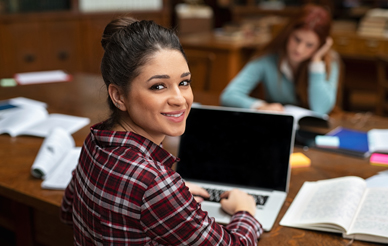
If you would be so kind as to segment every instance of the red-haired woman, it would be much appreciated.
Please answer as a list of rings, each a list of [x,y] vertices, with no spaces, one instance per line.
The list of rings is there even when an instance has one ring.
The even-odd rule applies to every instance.
[[[328,11],[320,6],[310,4],[304,6],[299,14],[289,22],[282,31],[243,68],[224,90],[221,96],[221,105],[226,106],[279,111],[283,110],[283,104],[289,104],[301,106],[312,110],[318,113],[329,113],[333,108],[336,101],[337,87],[339,75],[339,62],[335,52],[330,50],[333,42],[330,36],[331,17]],[[264,86],[265,101],[248,96],[257,86],[261,82]]]

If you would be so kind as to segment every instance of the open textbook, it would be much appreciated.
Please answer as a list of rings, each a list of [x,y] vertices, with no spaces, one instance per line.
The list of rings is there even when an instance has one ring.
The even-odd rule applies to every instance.
[[[298,129],[300,125],[301,126],[306,126],[325,127],[329,127],[329,116],[326,114],[320,114],[310,110],[296,106],[292,105],[284,105],[284,113],[294,116],[296,127],[295,129]]]
[[[342,233],[343,238],[352,238],[356,240],[360,240],[384,243],[388,243],[388,187],[367,187],[364,179],[358,177],[349,176],[313,182],[305,182],[281,221],[279,225],[314,230]]]
[[[51,130],[55,127],[61,127],[72,134],[89,123],[91,121],[87,118],[62,114],[48,114],[44,104],[37,101],[31,100],[27,101],[30,103],[18,103],[21,101],[11,99],[4,101],[8,103],[8,107],[12,107],[0,114],[0,134],[6,133],[13,137],[20,135],[30,135],[40,137],[46,137]]]
[[[81,149],[80,147],[75,147],[75,143],[73,138],[68,132],[61,128],[54,128],[43,142],[39,151],[31,168],[31,173],[34,177],[43,179],[41,187],[45,189],[57,189],[61,190],[66,188],[72,177],[72,172],[75,168],[78,162],[78,159],[80,155]]]

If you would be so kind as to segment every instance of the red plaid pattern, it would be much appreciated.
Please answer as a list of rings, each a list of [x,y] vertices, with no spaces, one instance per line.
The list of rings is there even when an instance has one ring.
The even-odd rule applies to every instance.
[[[73,171],[73,177],[65,192],[61,209],[61,219],[66,223],[73,225],[75,244],[84,246],[91,245],[238,245],[256,245],[258,239],[263,231],[259,222],[246,212],[239,212],[234,215],[230,224],[223,226],[219,225],[202,210],[200,204],[195,201],[179,174],[171,168],[176,158],[159,146],[139,135],[129,132],[116,132],[104,130],[99,130],[100,125],[96,125],[91,128],[91,132],[85,141],[77,168]]]

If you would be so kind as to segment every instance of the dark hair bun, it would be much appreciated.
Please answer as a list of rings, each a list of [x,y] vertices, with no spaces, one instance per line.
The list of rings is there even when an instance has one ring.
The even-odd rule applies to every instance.
[[[113,35],[119,31],[126,28],[135,22],[137,22],[139,21],[131,17],[126,16],[122,16],[124,17],[118,18],[110,22],[105,28],[102,36],[101,43],[101,44],[105,51],[107,46],[109,44]]]

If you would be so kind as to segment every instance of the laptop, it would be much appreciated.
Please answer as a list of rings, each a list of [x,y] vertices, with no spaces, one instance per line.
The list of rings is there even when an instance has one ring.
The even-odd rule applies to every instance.
[[[294,118],[290,115],[271,113],[264,113],[246,109],[212,106],[193,105],[187,121],[185,133],[180,138],[178,153],[180,160],[177,165],[176,170],[184,180],[194,183],[206,189],[211,196],[210,200],[205,200],[201,205],[203,210],[208,212],[210,217],[214,217],[216,222],[226,224],[230,222],[231,217],[220,208],[219,197],[220,193],[234,188],[238,188],[254,196],[257,206],[255,217],[262,225],[265,231],[270,231],[286,198],[289,186],[290,172],[289,158],[293,150],[294,138]]]

